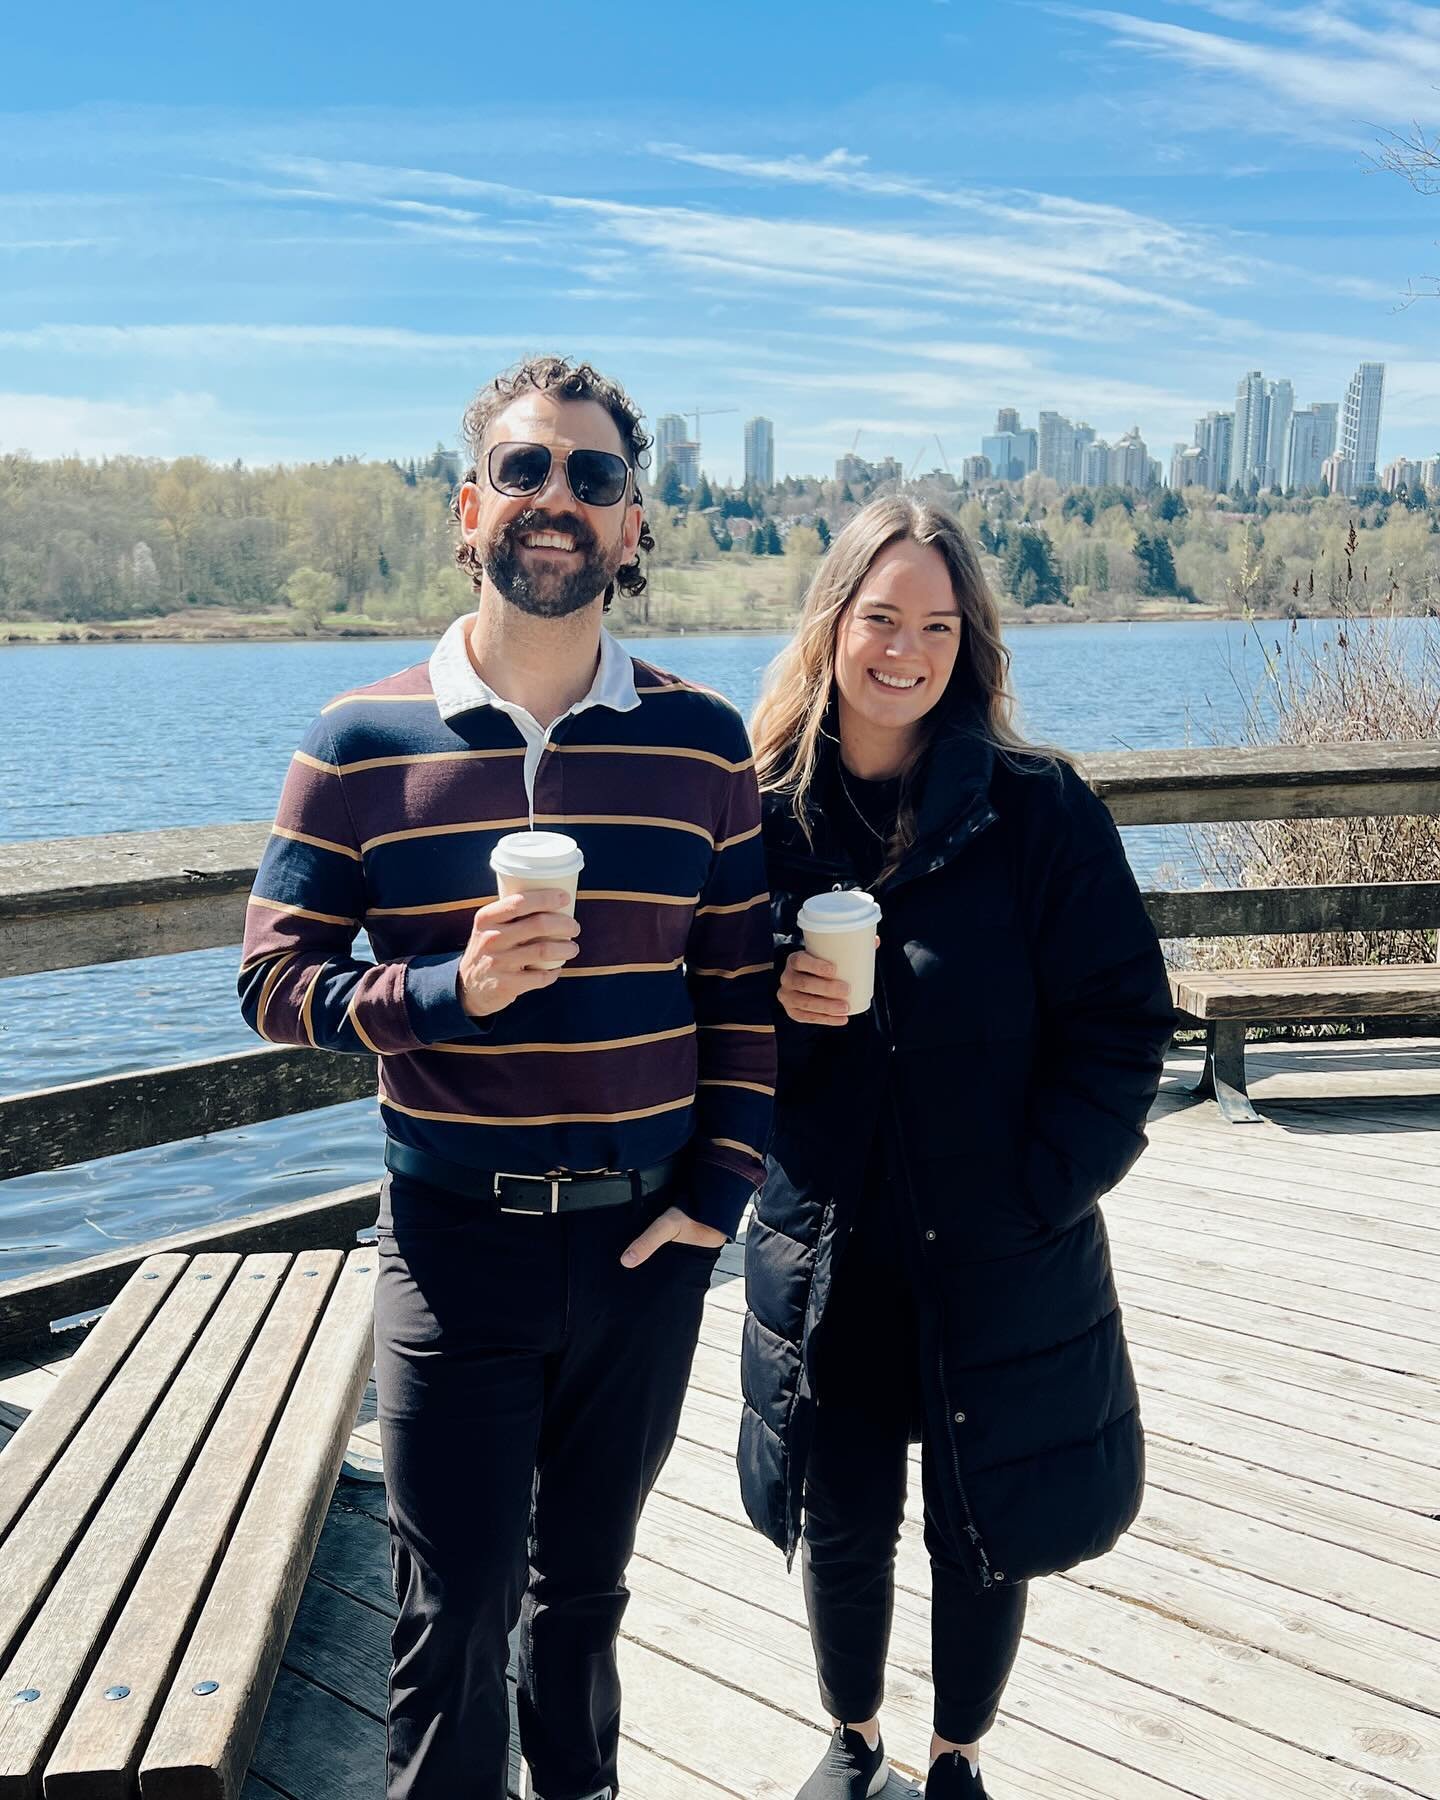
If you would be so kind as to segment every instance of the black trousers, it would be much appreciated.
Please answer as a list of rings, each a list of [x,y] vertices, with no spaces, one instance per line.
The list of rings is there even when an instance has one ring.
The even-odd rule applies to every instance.
[[[922,1425],[920,1371],[924,1350],[916,1274],[908,1266],[883,1178],[871,1179],[862,1213],[838,1266],[816,1342],[814,1432],[807,1462],[801,1569],[823,1705],[841,1722],[861,1723],[880,1711],[893,1611],[895,1561],[906,1495],[909,1442],[917,1431],[921,1435],[925,1542],[931,1564],[934,1727],[939,1736],[956,1743],[976,1742],[992,1726],[1021,1641],[1027,1594],[1024,1582],[976,1592],[947,1522],[932,1445]]]
[[[635,1235],[678,1196],[664,1193],[628,1206],[558,1216],[517,1216],[391,1175],[382,1196],[376,1316],[376,1373],[398,1617],[393,1633],[388,1718],[388,1800],[505,1800],[510,1732],[506,1639],[520,1621],[518,1708],[522,1750],[542,1800],[576,1800],[617,1784],[620,1692],[614,1645],[628,1596],[624,1576],[640,1513],[674,1440],[716,1250],[667,1244],[636,1270],[623,1268],[618,1257]]]

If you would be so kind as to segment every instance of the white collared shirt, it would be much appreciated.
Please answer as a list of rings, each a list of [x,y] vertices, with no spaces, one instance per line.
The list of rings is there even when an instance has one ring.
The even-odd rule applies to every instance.
[[[524,781],[529,811],[534,811],[534,784],[539,761],[559,723],[598,704],[619,712],[627,712],[640,707],[632,659],[609,633],[601,628],[599,661],[594,681],[586,694],[548,726],[543,728],[526,708],[499,695],[480,676],[469,656],[466,643],[473,615],[466,615],[452,622],[433,651],[428,664],[438,711],[446,721],[479,707],[490,706],[510,716],[525,740]]]

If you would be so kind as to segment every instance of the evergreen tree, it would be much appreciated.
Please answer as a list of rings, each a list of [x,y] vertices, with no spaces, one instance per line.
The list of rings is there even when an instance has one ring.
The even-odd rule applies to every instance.
[[[662,476],[658,493],[658,498],[662,504],[673,507],[684,505],[685,493],[680,480],[677,466],[673,462],[667,462]]]
[[[820,540],[822,549],[828,550],[832,540],[830,529],[824,518],[817,515],[815,522],[815,529]]]
[[[847,480],[842,486],[840,497],[840,504],[854,504],[854,495]]]
[[[713,492],[706,476],[702,473],[692,503],[696,510],[703,511],[708,510],[716,504]]]
[[[1037,526],[1021,525],[1009,533],[1002,569],[1006,589],[1024,606],[1067,603],[1063,583],[1056,565],[1052,546],[1047,534]]]
[[[1140,569],[1142,592],[1152,595],[1175,595],[1177,588],[1173,549],[1169,540],[1163,533],[1137,529],[1132,552]]]
[[[1169,522],[1187,516],[1188,510],[1181,495],[1173,490],[1165,488],[1150,509],[1153,517],[1162,522]]]

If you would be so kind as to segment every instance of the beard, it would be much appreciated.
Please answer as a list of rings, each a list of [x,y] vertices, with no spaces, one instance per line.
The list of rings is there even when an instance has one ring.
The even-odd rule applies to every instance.
[[[566,617],[594,602],[613,580],[623,558],[620,546],[604,549],[585,520],[576,514],[550,515],[527,509],[506,524],[482,549],[481,558],[486,576],[505,600],[530,616],[553,619]],[[524,536],[543,530],[570,536],[575,547],[560,565],[547,560],[545,552],[531,552],[520,542]]]

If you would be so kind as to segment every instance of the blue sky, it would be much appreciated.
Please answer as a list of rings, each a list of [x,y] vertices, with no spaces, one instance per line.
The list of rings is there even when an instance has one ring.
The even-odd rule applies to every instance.
[[[1162,460],[1208,406],[1229,406],[1245,368],[1293,379],[1299,403],[1339,398],[1358,359],[1389,363],[1381,458],[1440,451],[1439,299],[1404,297],[1440,271],[1440,204],[1370,163],[1385,130],[1440,126],[1440,5],[1142,1],[1117,7],[952,0],[778,4],[401,7],[256,0],[245,8],[77,5],[10,13],[0,63],[0,449],[278,460],[415,454],[454,439],[464,400],[493,370],[532,348],[586,354],[627,383],[646,412],[731,407],[702,422],[705,465],[723,478],[739,472],[744,419],[758,411],[775,419],[779,471],[822,472],[847,448],[934,465],[936,435],[953,461],[976,448],[998,405],[1053,407],[1113,438],[1137,422]]]

